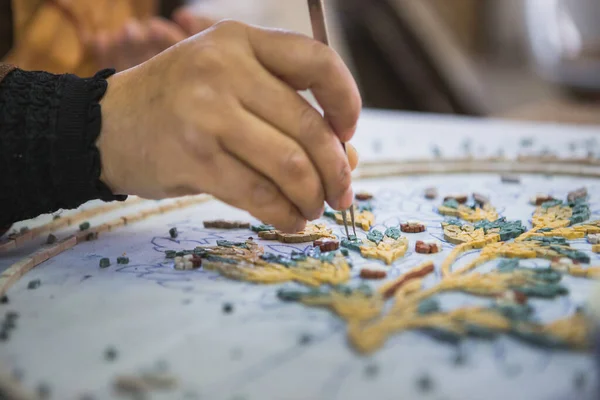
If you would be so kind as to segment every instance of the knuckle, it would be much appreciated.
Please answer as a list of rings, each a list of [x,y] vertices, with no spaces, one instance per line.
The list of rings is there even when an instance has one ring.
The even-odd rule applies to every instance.
[[[308,175],[311,166],[310,162],[307,157],[302,151],[298,150],[294,150],[284,159],[284,172],[289,179],[301,180]]]
[[[334,50],[327,46],[321,43],[317,42],[313,46],[313,58],[316,62],[320,72],[329,76],[333,76],[338,74],[339,72],[340,63],[337,55]]]
[[[303,137],[307,138],[312,139],[320,132],[324,132],[324,122],[320,114],[313,108],[307,105],[300,113],[300,131]]]
[[[219,72],[225,70],[228,64],[227,57],[228,57],[226,53],[216,46],[207,46],[202,46],[196,53],[195,61],[194,65],[202,71],[210,70]]]

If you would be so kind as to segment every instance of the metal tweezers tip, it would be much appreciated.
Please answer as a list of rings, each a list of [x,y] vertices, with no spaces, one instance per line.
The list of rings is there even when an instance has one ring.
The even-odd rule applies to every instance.
[[[347,218],[347,210],[342,210],[341,213],[344,225],[347,238],[349,239],[349,234]]]

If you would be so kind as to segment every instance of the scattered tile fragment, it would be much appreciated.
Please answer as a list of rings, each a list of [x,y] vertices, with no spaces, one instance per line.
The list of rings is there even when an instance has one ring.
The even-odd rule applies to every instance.
[[[340,245],[339,241],[334,239],[328,238],[323,238],[317,240],[313,242],[313,246],[315,247],[319,247],[322,253],[323,252],[327,252],[334,251],[338,249],[339,249]]]
[[[198,268],[202,265],[202,260],[201,256],[194,254],[185,254],[181,256],[176,256],[174,259],[174,268],[177,270],[190,270]]]
[[[306,334],[302,334],[299,339],[299,344],[302,345],[307,345],[311,343],[313,338],[312,339],[312,335],[305,333]]]
[[[46,241],[46,244],[50,245],[56,243],[57,239],[57,237],[55,235],[51,234],[49,234]]]
[[[178,231],[176,227],[174,227],[170,229],[169,232],[170,237],[173,238],[173,239],[178,237]]]
[[[40,279],[37,279],[30,281],[27,286],[28,289],[36,289],[41,285],[41,281]]]
[[[16,328],[16,320],[6,318],[2,323],[2,329],[8,331],[12,330]]]
[[[552,202],[556,201],[556,199],[550,195],[539,193],[538,193],[530,199],[530,204],[537,206],[541,206],[545,203]]]
[[[102,268],[106,268],[110,266],[110,259],[105,257],[106,258],[101,258],[99,262],[99,267]]]
[[[86,222],[81,223],[79,226],[80,231],[84,231],[90,228],[90,223],[86,221]]]
[[[386,236],[392,239],[397,240],[403,235],[401,235],[401,231],[399,228],[395,227],[390,227],[389,229],[388,227],[384,233],[384,236]]]
[[[600,233],[596,233],[598,234],[589,234],[587,235],[587,239],[588,243],[593,244],[600,244]]]
[[[373,199],[373,195],[369,193],[365,192],[360,192],[355,194],[355,199],[361,201],[365,201]]]
[[[130,375],[122,375],[117,377],[116,377],[113,383],[114,389],[119,393],[134,396],[140,396],[149,391],[149,387],[142,377]]]
[[[364,372],[367,377],[372,378],[378,375],[379,371],[379,369],[378,365],[374,364],[370,364],[366,366]]]
[[[251,226],[251,230],[257,233],[267,231],[272,231],[276,229],[271,225],[262,224],[260,225],[255,225]]]
[[[521,182],[520,177],[516,175],[504,174],[505,175],[501,175],[501,182],[503,183],[518,184]]]
[[[415,249],[416,252],[422,254],[434,254],[440,252],[442,247],[440,242],[436,240],[433,240],[421,241],[420,240],[416,242]]]
[[[463,193],[461,194],[452,194],[445,197],[444,197],[443,201],[446,202],[451,200],[455,200],[456,202],[460,204],[464,204],[466,203],[468,199],[468,195]]]
[[[387,277],[387,272],[382,270],[372,270],[374,269],[362,268],[360,272],[360,276],[362,279],[371,280],[379,280],[383,279]]]
[[[5,314],[5,318],[12,320],[14,320],[18,319],[19,316],[18,312],[14,311],[9,311]]]
[[[424,197],[429,200],[431,200],[436,199],[438,195],[438,191],[437,188],[433,187],[428,187],[430,188],[426,188],[424,192]]]
[[[117,358],[118,354],[118,352],[116,348],[111,346],[106,349],[104,353],[104,357],[106,361],[113,361]]]
[[[98,239],[98,232],[91,232],[86,235],[86,241],[92,241]]]
[[[3,295],[0,299],[0,304],[7,304],[9,303],[9,299],[7,295]]]
[[[472,197],[473,197],[474,202],[481,207],[482,207],[485,205],[490,203],[490,201],[489,197],[479,193],[473,193]]]
[[[422,376],[417,379],[417,388],[422,392],[429,392],[433,389],[434,383],[433,385],[433,381],[431,378],[428,374],[423,374]]]
[[[224,303],[222,309],[223,313],[228,314],[232,313],[234,308],[232,303]]]
[[[159,371],[155,370],[153,371],[147,371],[142,374],[142,378],[146,384],[152,389],[159,390],[167,390],[172,389],[176,387],[178,383],[177,378],[171,374],[164,371]]]
[[[174,259],[176,257],[177,253],[175,250],[166,250],[165,253],[165,258],[170,259]]]
[[[584,199],[588,197],[588,193],[587,188],[583,187],[568,193],[567,198],[568,202],[575,202],[575,201],[580,199]]]
[[[520,143],[522,147],[531,147],[533,144],[533,138],[529,137],[527,137],[521,139]]]
[[[130,258],[123,256],[119,256],[121,257],[117,257],[117,264],[128,264],[130,260],[128,259]]]
[[[203,224],[205,228],[222,229],[250,229],[250,223],[246,222],[238,221],[230,221],[219,219],[220,220],[204,221]]]
[[[405,223],[402,223],[400,226],[402,232],[407,233],[420,233],[425,231],[426,229],[425,225],[419,221],[410,220]]]

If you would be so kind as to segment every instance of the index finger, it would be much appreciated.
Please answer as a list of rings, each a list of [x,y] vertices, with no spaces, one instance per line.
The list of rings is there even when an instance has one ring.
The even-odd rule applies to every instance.
[[[325,117],[342,142],[350,140],[354,133],[362,105],[361,99],[357,85],[349,70],[339,55],[329,47],[306,36],[290,32],[252,27],[248,27],[247,31],[250,43],[258,60],[265,68],[297,90],[311,90],[324,112]]]

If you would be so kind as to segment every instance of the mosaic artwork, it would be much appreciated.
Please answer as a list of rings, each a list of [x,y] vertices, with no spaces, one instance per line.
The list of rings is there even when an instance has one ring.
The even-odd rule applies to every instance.
[[[547,154],[531,156],[533,144],[520,138],[516,146],[533,158],[508,171],[429,173],[413,172],[420,163],[366,162],[355,182],[357,234],[347,238],[338,212],[327,209],[324,216],[296,234],[286,235],[240,211],[203,196],[157,202],[132,199],[123,204],[95,205],[42,218],[32,226],[19,225],[0,245],[6,261],[0,279],[4,320],[0,346],[1,372],[31,391],[50,390],[58,399],[89,395],[105,399],[116,390],[127,394],[151,392],[156,398],[265,399],[329,399],[390,398],[481,399],[525,398],[533,400],[578,398],[593,399],[596,381],[591,353],[592,330],[586,306],[600,276],[600,187],[594,162],[583,164],[588,155],[577,154],[570,163]],[[472,164],[462,143],[456,150],[459,156],[444,159],[463,169]],[[582,173],[559,174],[523,168],[537,163],[544,168],[582,168]],[[496,153],[478,161],[482,165],[505,163]],[[441,152],[429,146],[430,158]]]

